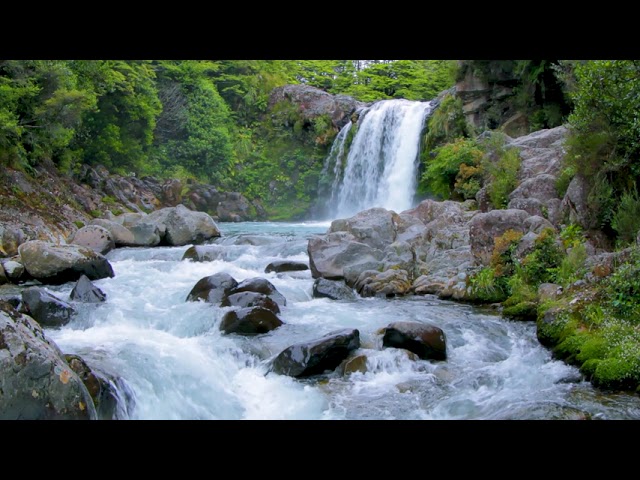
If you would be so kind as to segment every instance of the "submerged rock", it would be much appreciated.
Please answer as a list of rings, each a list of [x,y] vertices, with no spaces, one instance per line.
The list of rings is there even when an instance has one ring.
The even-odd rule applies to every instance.
[[[264,294],[255,292],[246,291],[232,294],[227,296],[224,296],[221,302],[220,306],[224,307],[235,306],[244,308],[251,307],[261,307],[271,311],[275,314],[280,313],[280,309],[277,303],[270,297]]]
[[[310,270],[307,264],[302,262],[286,260],[280,260],[278,261],[274,261],[268,264],[264,271],[267,273],[275,272],[275,273],[295,271],[301,271]]]
[[[348,287],[343,281],[336,281],[319,278],[314,281],[312,293],[314,298],[329,298],[333,300],[352,300],[357,297],[352,288]]]

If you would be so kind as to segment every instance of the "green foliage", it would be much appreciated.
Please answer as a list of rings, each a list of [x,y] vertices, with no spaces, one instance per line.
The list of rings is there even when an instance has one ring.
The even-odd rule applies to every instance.
[[[640,197],[637,189],[634,184],[633,190],[623,193],[620,199],[618,207],[611,221],[612,228],[616,231],[618,242],[622,245],[626,245],[634,243],[640,230]]]
[[[563,259],[564,253],[557,245],[554,229],[546,228],[539,234],[534,243],[534,250],[523,259],[522,264],[527,283],[537,288],[542,283],[553,283],[556,279],[556,271]]]
[[[447,93],[429,118],[427,124],[427,132],[425,136],[425,151],[429,152],[436,147],[461,137],[467,137],[471,136],[471,127],[466,121],[462,107],[462,98]]]
[[[504,282],[499,278],[496,277],[495,270],[491,267],[484,267],[469,277],[469,284],[471,288],[471,294],[474,299],[484,303],[491,303],[503,301],[507,297],[504,286]]]
[[[587,258],[587,254],[585,245],[581,243],[569,248],[567,254],[562,260],[555,273],[555,282],[565,287],[584,277],[586,273],[585,262]]]
[[[571,94],[575,107],[569,118],[572,129],[572,135],[568,142],[567,161],[578,171],[582,173],[589,182],[589,198],[600,225],[605,231],[613,227],[612,223],[622,197],[637,188],[640,171],[640,121],[636,115],[640,105],[640,62],[633,60],[598,60],[577,62],[574,66],[574,85]],[[614,229],[611,233],[620,233]]]
[[[368,102],[397,98],[405,98],[411,100],[425,101],[435,98],[438,94],[454,85],[457,66],[455,61],[447,60],[395,60],[359,61],[346,60],[337,62],[333,67],[335,74],[332,85],[327,91],[334,94],[343,94],[351,96],[361,101]]]
[[[603,305],[616,317],[624,319],[637,325],[640,325],[640,251],[637,247],[633,249],[630,261],[623,264],[611,275],[604,280],[604,290],[606,293]]]
[[[485,173],[485,181],[487,185],[487,193],[492,205],[496,208],[506,208],[509,200],[509,194],[515,189],[518,184],[518,173],[520,168],[521,160],[518,149],[514,148],[503,149],[499,148],[496,153],[498,157],[497,161],[493,161],[490,156],[486,156],[482,164]]]
[[[80,221],[81,220],[77,220],[73,222],[74,224],[77,228],[81,228],[85,226],[84,222]]]
[[[435,157],[429,161],[421,178],[422,190],[430,192],[445,200],[463,192],[469,192],[461,183],[457,192],[455,186],[462,164],[470,167],[474,167],[479,164],[483,156],[483,152],[477,145],[474,140],[459,138],[453,142],[439,147],[435,151]]]

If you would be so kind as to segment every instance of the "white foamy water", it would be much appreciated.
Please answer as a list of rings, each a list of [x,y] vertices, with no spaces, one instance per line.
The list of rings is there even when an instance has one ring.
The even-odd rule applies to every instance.
[[[107,294],[107,303],[81,305],[77,317],[63,328],[45,330],[64,352],[81,355],[89,364],[117,375],[127,384],[133,401],[127,410],[130,419],[224,419],[231,420],[286,419],[346,420],[357,419],[571,419],[575,418],[640,419],[640,400],[637,396],[606,394],[595,390],[581,379],[576,369],[554,359],[535,339],[535,324],[509,321],[489,311],[428,297],[407,297],[403,299],[359,299],[346,302],[312,298],[313,280],[309,271],[280,274],[263,272],[269,262],[283,258],[308,262],[306,248],[309,235],[326,232],[329,223],[249,223],[219,224],[224,235],[214,243],[225,255],[211,262],[181,261],[188,247],[124,248],[107,254],[116,276],[93,282]],[[268,334],[247,337],[223,334],[218,328],[223,315],[228,309],[201,302],[184,301],[197,280],[218,272],[227,272],[239,281],[256,276],[268,279],[288,299],[279,316],[285,324]],[[344,375],[341,370],[301,380],[268,372],[268,360],[293,343],[313,340],[341,328],[356,328],[360,331],[361,347],[352,356],[364,355],[364,370]],[[394,321],[428,322],[442,328],[447,338],[448,360],[440,362],[414,359],[403,350],[382,347],[380,329]],[[50,287],[51,292],[66,300],[74,284]]]

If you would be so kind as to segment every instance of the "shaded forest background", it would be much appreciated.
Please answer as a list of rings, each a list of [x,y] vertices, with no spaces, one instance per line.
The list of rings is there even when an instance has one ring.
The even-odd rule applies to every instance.
[[[501,128],[501,108],[522,112],[530,131],[567,123],[572,131],[561,189],[578,173],[588,178],[589,194],[594,206],[593,224],[616,236],[623,230],[621,222],[633,223],[624,232],[635,229],[633,210],[640,205],[637,192],[640,146],[640,98],[639,61],[629,60],[572,61],[564,60],[268,60],[174,61],[76,60],[0,60],[0,164],[32,174],[40,163],[50,160],[60,172],[73,174],[83,165],[103,165],[111,172],[126,175],[189,179],[214,185],[221,191],[237,191],[264,204],[270,219],[288,219],[305,216],[316,197],[323,162],[338,131],[329,118],[319,116],[308,123],[294,111],[269,114],[269,96],[275,87],[291,84],[306,84],[333,94],[349,95],[365,103],[394,98],[429,101],[452,87],[471,71],[475,77],[508,85],[513,93],[506,104],[498,102],[488,117],[487,128]],[[452,149],[456,142],[473,141],[480,132],[466,121],[461,101],[453,94],[444,100],[429,122],[421,155],[423,178],[421,193],[438,197],[473,194],[473,182],[461,185],[460,193],[453,188],[460,165],[475,166],[473,161],[464,162]],[[453,165],[454,174],[436,175],[439,167],[444,173]],[[630,215],[618,214],[621,204]]]

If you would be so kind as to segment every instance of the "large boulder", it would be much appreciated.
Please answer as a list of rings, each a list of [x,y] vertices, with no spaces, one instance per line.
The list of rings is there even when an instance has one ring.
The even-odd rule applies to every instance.
[[[383,251],[360,242],[350,233],[341,231],[311,237],[308,242],[309,264],[313,278],[321,277],[332,280],[345,279],[345,268],[357,266],[356,279],[360,272],[369,269],[374,269],[381,266],[381,262],[385,255]]]
[[[31,317],[37,321],[40,325],[47,327],[59,327],[69,323],[75,313],[74,309],[71,305],[46,291],[44,288],[34,286],[27,288],[22,291],[22,301]]]
[[[220,324],[220,329],[225,333],[229,334],[233,333],[241,335],[254,335],[267,333],[282,325],[283,323],[272,310],[260,307],[250,307],[237,310],[232,310],[224,314]]]
[[[342,329],[328,334],[316,340],[291,345],[277,355],[271,363],[271,370],[276,373],[298,378],[311,376],[334,370],[346,359],[350,352],[360,347],[360,338],[358,329]]]
[[[83,382],[67,363],[58,347],[44,335],[42,328],[31,317],[19,313],[8,304],[0,301],[0,420],[54,420],[65,419],[76,420],[97,418],[96,410],[91,397]]]
[[[402,296],[408,293],[412,286],[407,271],[392,269],[381,273],[374,271],[364,271],[356,281],[355,288],[362,297],[387,297]]]
[[[90,248],[100,254],[104,255],[115,248],[115,242],[108,229],[98,225],[87,225],[78,230],[68,239],[68,243]]]
[[[320,116],[326,116],[330,118],[336,132],[340,130],[349,120],[351,116],[356,110],[367,105],[346,95],[332,95],[318,88],[301,84],[276,87],[271,93],[268,104],[273,120],[283,124],[289,122],[289,108],[275,108],[287,103],[293,106],[300,117],[305,121],[310,121]]]
[[[338,219],[333,221],[330,226],[329,233],[338,232],[348,232],[354,237],[356,242],[363,243],[373,248],[382,250],[388,245],[394,242],[396,238],[396,225],[394,219],[397,215],[396,213],[382,208],[372,208],[358,213],[352,217],[344,219]]]
[[[0,225],[0,257],[4,256],[11,257],[17,254],[19,245],[25,242],[27,239],[22,229],[9,225]]]
[[[505,210],[494,210],[484,213],[479,213],[472,218],[469,229],[471,252],[474,258],[479,265],[489,265],[493,251],[495,238],[501,236],[508,230],[515,230],[524,234],[527,230],[524,225],[525,220],[530,217],[529,213],[523,210],[509,209]]]
[[[89,248],[75,245],[57,245],[52,243],[36,240],[23,243],[18,249],[22,263],[29,274],[34,278],[45,284],[59,284],[78,280],[84,273],[90,280],[95,280],[115,276],[112,267],[105,257]]]
[[[135,238],[132,232],[121,224],[116,221],[107,219],[94,219],[90,225],[96,225],[105,228],[113,239],[116,247],[136,246]]]
[[[446,338],[442,329],[436,326],[419,322],[399,321],[391,324],[383,329],[383,347],[403,348],[417,354],[421,359],[446,360],[447,356],[446,347]]]
[[[583,175],[578,173],[571,180],[562,201],[562,211],[570,223],[574,223],[579,225],[586,230],[590,230],[598,228],[598,216],[592,202],[589,201],[590,185],[588,179]]]
[[[186,301],[196,301],[200,300],[219,305],[223,298],[231,293],[231,292],[239,283],[230,275],[224,272],[220,272],[200,279],[192,289],[188,295]]]
[[[208,213],[193,211],[181,204],[174,207],[168,207],[152,212],[144,218],[144,222],[157,225],[160,232],[165,231],[162,242],[167,245],[178,246],[194,243],[201,243],[212,238],[222,236],[212,217]]]

